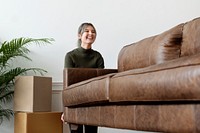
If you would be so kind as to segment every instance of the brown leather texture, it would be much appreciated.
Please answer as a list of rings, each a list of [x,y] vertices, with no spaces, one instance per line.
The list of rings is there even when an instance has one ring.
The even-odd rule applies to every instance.
[[[90,80],[83,81],[74,85],[69,86],[67,89],[63,90],[63,102],[65,106],[69,106],[78,105],[80,106],[84,104],[93,104],[105,102],[109,100],[109,89],[110,75],[105,75],[107,76],[101,76],[97,78]]]
[[[187,56],[195,54],[200,53],[200,18],[196,18],[196,19],[190,21],[185,24],[183,30],[183,35],[181,51],[181,56]]]
[[[119,71],[116,69],[103,69],[97,68],[99,69],[93,68],[65,68],[63,71],[63,82],[65,90],[67,87],[68,86],[72,84],[92,78],[99,76],[105,75],[111,73],[115,73]]]
[[[71,108],[65,108],[65,119],[70,123],[77,123],[87,125],[91,125],[104,127],[108,127],[124,129],[138,130],[145,131],[160,132],[183,133],[200,133],[200,103],[197,104],[174,104],[170,105],[166,104],[158,105],[124,105],[102,106],[89,107]]]
[[[160,64],[148,67],[141,69],[135,69],[124,72],[119,73],[113,76],[110,81],[109,98],[110,102],[131,101],[177,101],[196,100],[200,100],[200,72],[200,54],[198,54],[190,57],[180,58]]]
[[[200,18],[195,19],[178,25],[160,34],[146,38],[140,41],[123,47],[118,56],[118,70],[107,69],[64,69],[63,79],[64,84],[63,97],[63,104],[65,108],[65,121],[70,123],[92,125],[107,127],[129,129],[145,131],[180,133],[200,133],[200,50]]]
[[[120,72],[133,69],[141,68],[156,64],[163,63],[163,62],[177,58],[179,58],[180,54],[181,45],[183,24],[179,24],[173,28],[158,35],[147,38],[144,39],[136,43],[131,44],[124,47],[123,47],[118,56],[118,71]]]
[[[105,104],[111,102],[121,102],[158,101],[162,102],[165,101],[186,101],[200,100],[199,80],[200,74],[200,53],[192,56],[180,58],[162,63],[162,64],[155,65],[148,67],[139,69],[135,69],[123,72],[117,73],[113,73],[102,76],[100,76],[83,81],[69,86],[63,90],[63,102],[65,106],[75,106],[98,105]]]
[[[64,77],[65,81],[64,83],[63,98],[63,102],[65,106],[81,105],[86,103],[88,104],[93,103],[93,104],[97,102],[100,103],[108,101],[108,91],[109,87],[110,77],[116,73],[118,71],[115,69],[106,69],[78,68],[68,68],[64,69]],[[75,83],[77,84],[72,84]]]

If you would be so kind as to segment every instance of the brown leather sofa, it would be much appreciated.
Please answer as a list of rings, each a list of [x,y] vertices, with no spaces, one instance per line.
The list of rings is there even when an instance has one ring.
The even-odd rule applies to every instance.
[[[118,58],[118,69],[96,69],[78,68],[64,69],[64,82],[63,99],[65,119],[66,122],[71,123],[90,125],[94,125],[102,127],[107,127],[145,131],[181,133],[196,133],[200,132],[200,18],[195,19],[178,25],[158,35],[146,38],[140,41],[123,47],[120,52]]]

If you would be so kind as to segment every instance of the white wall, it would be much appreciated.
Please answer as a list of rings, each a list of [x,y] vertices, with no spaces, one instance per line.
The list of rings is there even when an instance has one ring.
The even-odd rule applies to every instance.
[[[200,0],[123,0],[98,0],[100,1],[92,0],[1,0],[0,17],[0,42],[18,37],[26,37],[41,38],[45,37],[54,38],[55,40],[51,46],[31,46],[31,56],[34,62],[25,63],[21,66],[28,66],[41,67],[49,71],[47,75],[53,77],[53,81],[60,82],[62,81],[62,73],[64,61],[64,57],[67,51],[71,50],[76,47],[77,33],[78,26],[83,22],[92,22],[96,27],[98,33],[96,41],[93,48],[101,52],[105,60],[105,64],[106,68],[117,68],[117,57],[120,50],[124,45],[131,43],[152,35],[158,34],[182,22],[184,22],[200,16]]]
[[[46,69],[49,73],[45,75],[53,77],[53,82],[62,82],[62,73],[64,61],[64,57],[66,53],[76,47],[77,35],[77,27],[83,22],[91,22],[95,25],[98,34],[97,39],[93,47],[95,49],[102,53],[105,60],[105,64],[106,68],[117,68],[117,57],[120,50],[124,45],[132,43],[153,35],[158,34],[180,23],[185,22],[200,16],[200,0],[97,0],[21,0],[0,0],[1,5],[0,12],[0,42],[19,37],[25,37],[42,38],[46,37],[56,39],[51,46],[30,46],[31,53],[30,56],[34,61],[25,63],[17,62],[17,65],[26,66],[40,67]],[[13,122],[8,122],[0,127],[0,132],[9,133],[13,132]],[[105,133],[117,132],[116,130],[107,129],[102,131]],[[124,132],[128,133],[132,132],[123,130]]]

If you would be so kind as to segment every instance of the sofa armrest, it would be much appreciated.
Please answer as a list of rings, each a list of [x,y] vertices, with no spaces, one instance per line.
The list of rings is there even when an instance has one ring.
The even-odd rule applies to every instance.
[[[96,77],[104,75],[111,73],[115,73],[119,71],[116,69],[110,69],[94,68],[65,68],[63,71],[63,87],[66,88],[66,87],[75,83],[77,83],[81,81]]]

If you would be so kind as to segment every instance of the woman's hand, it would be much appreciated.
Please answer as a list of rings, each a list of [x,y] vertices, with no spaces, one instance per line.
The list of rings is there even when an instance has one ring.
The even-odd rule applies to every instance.
[[[64,122],[64,113],[62,113],[61,117],[61,121]]]

